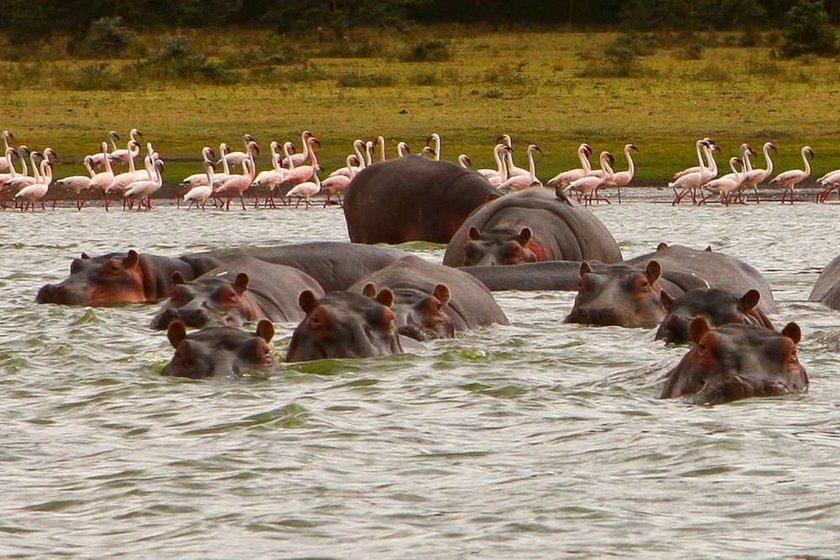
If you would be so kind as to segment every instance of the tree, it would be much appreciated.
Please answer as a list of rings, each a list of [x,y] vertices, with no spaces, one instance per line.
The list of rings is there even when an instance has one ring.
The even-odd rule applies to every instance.
[[[790,57],[797,56],[807,53],[830,55],[837,52],[837,39],[836,34],[830,23],[824,4],[821,0],[797,0],[787,13],[783,37],[782,55]]]

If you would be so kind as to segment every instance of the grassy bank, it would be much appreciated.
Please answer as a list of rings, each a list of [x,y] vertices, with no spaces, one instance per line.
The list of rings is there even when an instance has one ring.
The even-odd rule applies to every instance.
[[[639,145],[638,176],[641,182],[660,183],[674,170],[693,164],[695,138],[712,135],[729,156],[743,140],[757,146],[770,139],[779,145],[778,168],[800,167],[799,148],[808,143],[817,152],[816,173],[840,166],[840,111],[836,110],[840,83],[840,64],[831,59],[778,60],[773,57],[772,37],[757,47],[739,47],[737,34],[696,37],[697,45],[648,41],[647,52],[627,66],[608,61],[603,54],[628,39],[613,33],[494,32],[459,28],[433,28],[398,37],[365,32],[352,41],[329,42],[317,38],[277,38],[264,32],[235,30],[185,34],[188,47],[228,71],[223,83],[143,76],[130,59],[76,61],[47,50],[27,60],[2,62],[5,118],[0,127],[12,130],[20,141],[36,148],[51,144],[62,155],[58,175],[79,172],[81,155],[93,151],[108,129],[140,128],[170,162],[165,173],[169,181],[198,170],[198,154],[203,144],[234,143],[247,131],[262,141],[294,139],[303,128],[312,129],[323,142],[322,159],[326,168],[341,166],[353,138],[384,135],[392,146],[405,139],[416,152],[431,131],[442,134],[445,159],[454,160],[461,151],[470,154],[477,167],[492,166],[491,148],[497,135],[507,131],[523,149],[526,142],[538,142],[545,152],[538,162],[538,174],[545,178],[576,164],[575,147],[583,141],[618,154],[626,141]],[[412,48],[431,39],[443,39],[447,60],[436,62],[404,62]],[[141,37],[135,58],[152,57],[159,37]],[[83,82],[91,74],[110,77],[101,84]]]

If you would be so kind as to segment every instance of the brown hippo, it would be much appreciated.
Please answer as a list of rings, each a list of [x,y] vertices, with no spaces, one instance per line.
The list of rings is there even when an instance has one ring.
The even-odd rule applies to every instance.
[[[394,320],[393,293],[385,289],[377,294],[376,299],[357,293],[345,291],[334,291],[318,298],[309,290],[300,293],[299,303],[306,316],[294,331],[286,357],[286,361],[293,362],[333,358],[351,358],[381,356],[404,353]]]
[[[320,297],[324,293],[319,284],[310,276],[295,268],[269,263],[250,257],[242,257],[208,272],[197,279],[186,283],[178,272],[173,273],[172,283],[173,287],[168,298],[153,319],[151,327],[155,329],[166,329],[171,321],[180,320],[190,327],[201,328],[208,326],[231,326],[235,327],[264,318],[277,322],[300,321],[304,315],[298,304],[298,295],[308,289]]]
[[[469,214],[484,203],[499,195],[494,188],[481,174],[447,162],[435,161],[419,156],[407,156],[398,159],[374,164],[365,168],[354,178],[347,189],[344,202],[344,212],[351,241],[358,243],[385,243],[394,244],[418,240],[447,244]]]
[[[750,397],[774,396],[807,391],[809,383],[807,373],[798,360],[796,347],[801,339],[801,331],[796,323],[790,323],[783,328],[781,333],[748,325],[728,324],[712,329],[703,317],[695,317],[688,328],[695,345],[667,375],[665,384],[660,398],[673,398],[690,395],[692,401],[698,404],[717,404]]]
[[[450,266],[504,265],[543,261],[568,261],[597,260],[607,263],[620,262],[622,257],[616,241],[603,224],[587,209],[560,193],[537,187],[502,197],[487,204],[471,214],[452,238],[444,255],[443,264]]]
[[[165,375],[198,379],[212,377],[238,375],[249,372],[269,373],[276,368],[276,363],[269,344],[274,335],[274,327],[270,321],[263,319],[257,325],[255,333],[251,333],[232,327],[208,327],[187,336],[185,324],[176,320],[169,324],[167,336],[172,346],[176,349],[175,354],[162,372]]]
[[[416,339],[453,337],[456,332],[496,323],[508,324],[507,318],[487,288],[475,278],[457,269],[432,263],[416,256],[409,256],[358,280],[349,290],[374,295],[377,288],[387,288],[394,293],[394,310],[396,324],[401,334]]]
[[[703,316],[712,328],[726,324],[744,324],[773,330],[773,325],[770,319],[757,307],[761,297],[759,292],[754,289],[748,290],[743,296],[739,297],[727,291],[713,288],[698,288],[688,291],[675,299],[670,297],[664,290],[661,295],[662,302],[667,314],[660,324],[655,337],[671,343],[686,343],[691,341],[689,325],[694,317]]]
[[[817,280],[808,299],[810,301],[818,301],[823,303],[831,309],[840,310],[840,255],[830,262],[823,270]]]

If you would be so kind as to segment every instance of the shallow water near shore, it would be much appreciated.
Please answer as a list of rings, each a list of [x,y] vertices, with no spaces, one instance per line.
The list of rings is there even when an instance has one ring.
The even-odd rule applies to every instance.
[[[412,354],[381,359],[324,361],[284,366],[271,377],[181,381],[158,375],[173,352],[164,335],[146,328],[157,305],[78,308],[33,303],[38,286],[65,277],[73,256],[134,248],[169,255],[228,246],[348,239],[341,209],[207,212],[177,210],[163,201],[150,213],[67,209],[29,214],[0,212],[0,285],[3,289],[0,358],[0,459],[3,465],[0,557],[344,558],[593,558],[597,557],[764,558],[834,558],[840,545],[840,314],[806,300],[820,269],[836,256],[838,205],[764,203],[742,207],[681,207],[643,202],[597,207],[593,210],[618,240],[626,259],[650,251],[661,241],[723,251],[746,260],[766,275],[780,304],[775,325],[797,320],[804,333],[799,355],[811,378],[811,391],[803,396],[749,400],[710,408],[657,399],[660,378],[686,351],[653,341],[653,330],[586,327],[562,324],[575,295],[567,292],[503,292],[496,297],[512,322],[429,344]],[[419,242],[404,248],[439,262],[444,249]],[[294,325],[279,325],[274,347],[282,355]]]

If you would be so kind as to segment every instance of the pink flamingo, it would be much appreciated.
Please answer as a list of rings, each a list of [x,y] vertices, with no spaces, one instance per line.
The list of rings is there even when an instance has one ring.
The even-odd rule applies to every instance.
[[[566,189],[576,191],[586,204],[591,206],[593,199],[597,202],[603,201],[610,204],[610,200],[603,198],[598,198],[597,193],[598,189],[612,179],[613,173],[611,166],[614,162],[614,158],[610,152],[602,151],[599,158],[602,175],[588,175],[571,182]]]
[[[225,210],[229,210],[230,203],[233,195],[235,194],[239,196],[244,211],[245,209],[243,194],[251,185],[255,177],[255,169],[253,161],[245,158],[242,162],[244,173],[240,175],[235,175],[223,183],[215,192],[216,195],[227,194],[227,201],[225,206]]]
[[[206,178],[205,184],[200,184],[193,187],[183,197],[184,201],[190,201],[187,210],[190,210],[194,205],[198,206],[204,211],[206,202],[213,194],[213,189],[212,185],[214,180],[213,174],[214,174],[212,161],[204,161]]]
[[[635,171],[635,166],[631,155],[631,151],[639,151],[637,147],[633,144],[626,144],[623,151],[628,163],[628,169],[624,171],[613,173],[612,179],[604,183],[598,188],[607,187],[616,187],[617,191],[619,205],[621,202],[621,188],[628,186],[634,177]],[[589,175],[603,176],[603,170],[591,170]]]
[[[293,188],[287,195],[290,205],[292,196],[298,197],[296,208],[300,205],[301,199],[305,200],[307,209],[311,208],[310,198],[318,194],[321,189],[321,183],[316,171],[313,175],[315,181],[309,181],[300,183]]]
[[[313,136],[307,137],[307,144],[311,160],[311,165],[305,165],[297,167],[291,167],[293,164],[290,158],[289,163],[290,166],[283,183],[295,186],[309,180],[315,174],[318,169],[318,164],[317,155],[314,149],[314,145],[320,146],[320,142]]]
[[[262,171],[256,176],[252,185],[253,188],[266,188],[268,191],[264,199],[264,204],[266,207],[270,205],[273,209],[277,207],[274,201],[274,191],[285,179],[287,169],[282,168],[280,164],[282,157],[279,153],[273,153],[272,158],[272,169],[268,170]]]
[[[5,146],[4,153],[5,154],[8,152],[10,147],[9,140],[15,140],[11,132],[7,130],[3,130],[1,134]],[[7,154],[0,158],[0,170],[11,170],[11,160]]]
[[[121,149],[115,149],[110,153],[110,157],[113,163],[125,163],[129,161],[129,158],[135,158],[139,154],[140,138],[142,137],[142,133],[138,129],[132,128],[129,134],[130,138],[127,144],[127,148]],[[132,149],[132,142],[137,144],[137,153],[134,153]]]
[[[502,153],[507,147],[501,143],[494,145],[493,154],[497,167],[496,169],[485,168],[477,169],[476,171],[483,176],[495,186],[497,186],[506,180],[507,178],[506,168]],[[500,179],[504,173],[505,179],[500,181]]]
[[[360,138],[353,141],[353,154],[356,159],[357,165],[347,165],[330,173],[329,178],[338,175],[344,175],[351,179],[353,176],[366,166],[365,158],[362,153],[362,150],[366,144]]]
[[[832,191],[840,187],[840,169],[838,169],[827,173],[816,181],[824,188],[816,195],[816,202],[825,202]]]
[[[338,196],[339,204],[343,206],[343,201],[341,193],[345,191],[352,181],[355,176],[353,170],[352,161],[357,156],[353,155],[348,155],[346,159],[347,168],[351,170],[351,174],[349,177],[345,175],[340,175],[330,176],[320,184],[321,188],[325,190],[327,195],[324,205],[325,208],[331,200],[332,195]]]
[[[690,167],[674,173],[669,180],[672,183],[684,175],[701,171],[705,166],[704,162],[702,158],[699,145],[697,143],[697,156],[700,164],[697,166]],[[706,137],[697,142],[703,142],[713,147],[714,150],[718,149],[716,142],[713,139]]]
[[[731,196],[736,190],[740,188],[746,174],[746,168],[743,160],[737,157],[730,157],[729,164],[732,172],[702,185],[702,189],[707,191],[712,195],[717,194],[725,205],[729,205]],[[698,205],[706,204],[708,197],[704,194]],[[736,168],[736,163],[744,166],[740,173]]]
[[[110,155],[107,150],[107,141],[106,143],[106,150],[95,154],[91,154],[94,168],[100,168],[105,167],[105,161],[111,159]],[[110,140],[112,151],[116,151],[117,149],[116,141],[120,140],[120,135],[114,130],[108,132],[106,136],[109,142]]]
[[[292,149],[292,154],[285,157],[281,163],[282,167],[289,168],[291,160],[292,165],[296,167],[301,166],[311,155],[308,139],[314,135],[308,130],[304,130],[301,134],[301,139],[303,151],[302,153],[295,153]]]
[[[48,191],[53,179],[52,165],[47,155],[41,162],[41,177],[39,181],[21,189],[15,196],[26,201],[25,206],[21,206],[21,212],[25,211],[31,206],[33,213],[35,210],[35,201],[40,201],[43,210],[45,208],[43,200]],[[46,155],[49,148],[44,151]]]
[[[124,199],[136,198],[138,200],[137,205],[137,211],[141,210],[144,200],[147,211],[151,211],[151,196],[161,188],[163,183],[162,178],[162,168],[164,164],[163,160],[150,156],[146,156],[146,172],[154,179],[146,179],[135,181],[128,185],[123,195]]]
[[[804,164],[805,170],[791,170],[782,172],[769,182],[785,186],[781,202],[784,203],[787,193],[790,192],[790,203],[793,204],[794,200],[794,187],[809,177],[811,173],[811,169],[809,159],[813,159],[815,154],[812,148],[808,146],[804,146],[801,150],[801,154]]]
[[[763,146],[763,153],[766,165],[766,169],[757,168],[753,168],[749,159],[749,153],[742,156],[746,170],[743,182],[738,191],[739,200],[744,191],[751,186],[753,187],[756,203],[760,203],[757,186],[767,180],[773,172],[773,162],[769,153],[771,150],[778,153],[777,147],[771,142],[766,142]]]
[[[502,193],[520,191],[540,183],[536,176],[534,154],[536,152],[543,153],[539,146],[535,144],[530,144],[527,149],[527,153],[529,162],[529,173],[526,175],[516,175],[512,176],[498,186],[498,190]]]
[[[697,204],[696,193],[697,189],[717,176],[717,165],[712,153],[713,147],[703,139],[697,142],[698,157],[701,164],[699,171],[687,173],[678,173],[679,177],[668,185],[675,191],[675,197],[672,202],[672,205],[678,205],[687,194],[691,193],[693,203]],[[705,164],[702,155],[705,155],[709,163],[708,168]],[[679,194],[676,188],[680,189]]]
[[[83,175],[69,176],[56,181],[56,185],[71,189],[76,193],[76,202],[77,210],[81,210],[84,205],[84,201],[81,197],[81,192],[89,190],[91,185],[91,181],[95,173],[93,168],[91,156],[85,156],[84,160],[84,164],[88,172],[87,176]],[[53,200],[53,208],[54,208],[57,200]]]
[[[106,211],[109,211],[108,193],[110,190],[115,176],[110,162],[110,158],[106,157],[108,148],[107,142],[101,142],[101,152],[104,158],[105,171],[95,174],[91,179],[90,190],[100,190],[103,195],[103,200]]]
[[[232,152],[228,152],[222,155],[222,159],[227,161],[228,165],[233,166],[239,165],[246,159],[253,159],[253,154],[250,150],[255,149],[251,146],[252,142],[256,148],[256,152],[259,156],[259,147],[256,143],[255,139],[249,134],[245,134],[242,139],[246,150],[245,152],[240,151]],[[216,163],[221,164],[222,160]]]
[[[561,172],[547,182],[547,185],[558,187],[562,189],[566,189],[570,183],[589,174],[592,169],[589,159],[592,154],[592,147],[586,143],[581,143],[577,151],[581,167]]]
[[[529,174],[529,170],[516,166],[513,160],[513,149],[511,136],[507,134],[503,134],[497,138],[497,142],[501,142],[511,149],[505,154],[506,158],[506,164],[509,178],[521,175],[526,176]]]

